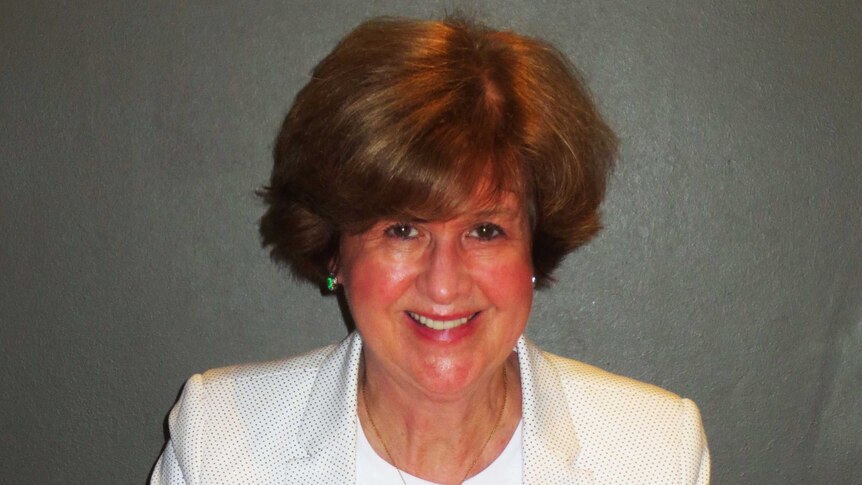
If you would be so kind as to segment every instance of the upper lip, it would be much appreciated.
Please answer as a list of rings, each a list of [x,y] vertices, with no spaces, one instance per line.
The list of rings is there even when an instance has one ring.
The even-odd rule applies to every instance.
[[[408,313],[423,316],[423,317],[437,321],[449,321],[464,318],[471,318],[480,312],[478,311],[468,311],[453,313],[441,314],[426,312],[411,310],[407,310]]]

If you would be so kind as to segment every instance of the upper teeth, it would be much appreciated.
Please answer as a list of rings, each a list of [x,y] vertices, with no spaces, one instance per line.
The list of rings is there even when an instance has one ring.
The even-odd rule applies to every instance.
[[[426,326],[435,330],[448,330],[464,324],[471,319],[470,317],[466,317],[450,320],[436,320],[411,312],[407,312],[413,319]]]

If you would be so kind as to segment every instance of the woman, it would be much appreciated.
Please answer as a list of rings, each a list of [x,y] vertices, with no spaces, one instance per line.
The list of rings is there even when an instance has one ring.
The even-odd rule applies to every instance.
[[[523,337],[535,288],[547,286],[562,257],[590,239],[600,228],[598,209],[615,152],[615,141],[564,56],[542,41],[457,20],[427,21],[376,18],[355,28],[315,69],[311,80],[297,96],[278,137],[271,183],[263,192],[268,208],[260,223],[264,245],[298,277],[321,285],[345,300],[356,329],[342,343],[287,360],[214,370],[191,378],[170,416],[171,437],[153,473],[152,483],[397,483],[542,483],[708,483],[709,457],[698,411],[694,403],[657,388],[540,351]]]

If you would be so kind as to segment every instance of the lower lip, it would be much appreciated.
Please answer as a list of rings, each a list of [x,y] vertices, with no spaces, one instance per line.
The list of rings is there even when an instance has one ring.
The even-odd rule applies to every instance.
[[[481,315],[477,314],[464,324],[450,329],[442,330],[436,330],[426,326],[418,322],[405,313],[405,318],[411,323],[414,330],[419,336],[425,339],[441,343],[453,343],[463,339],[475,332],[478,324],[478,320]]]

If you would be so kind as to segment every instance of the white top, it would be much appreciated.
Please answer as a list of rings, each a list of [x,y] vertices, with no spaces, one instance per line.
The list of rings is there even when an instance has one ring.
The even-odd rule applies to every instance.
[[[520,485],[522,481],[523,460],[522,455],[523,450],[521,432],[521,420],[518,425],[503,452],[486,468],[463,483],[467,485]],[[397,469],[386,461],[375,452],[368,441],[364,431],[357,419],[356,476],[356,485],[403,485]],[[402,471],[406,485],[439,485],[434,482],[427,481]]]

